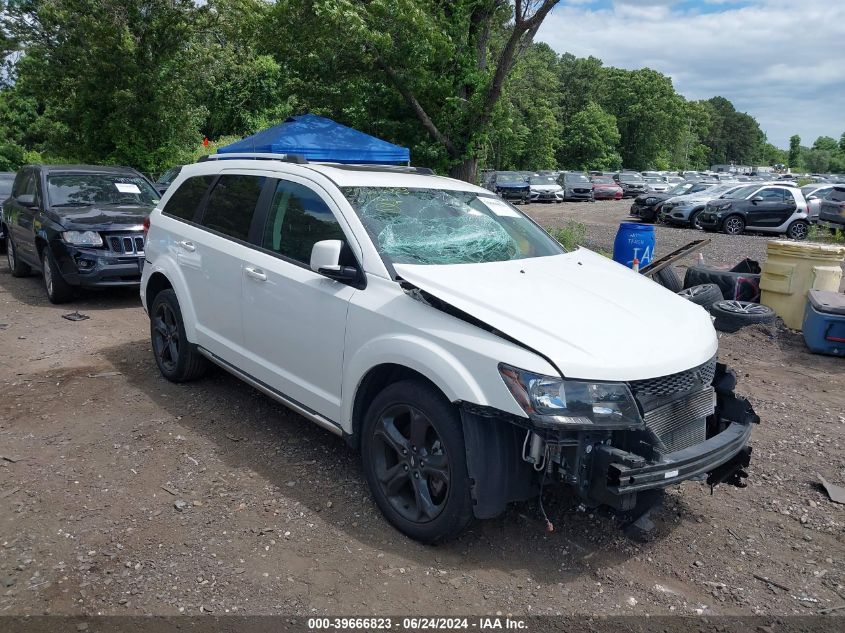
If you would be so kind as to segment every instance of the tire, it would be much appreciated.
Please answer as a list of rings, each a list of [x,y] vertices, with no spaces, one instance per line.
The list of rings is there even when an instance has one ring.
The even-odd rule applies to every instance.
[[[683,286],[681,281],[670,265],[662,269],[655,274],[656,280],[663,286],[671,291],[676,293],[682,290]]]
[[[62,304],[71,301],[74,297],[74,288],[66,282],[61,273],[49,246],[45,246],[42,255],[42,278],[44,282],[45,290],[48,300],[53,304]]]
[[[152,347],[156,363],[162,375],[170,381],[178,383],[189,381],[201,377],[208,369],[208,362],[187,339],[180,307],[175,292],[171,289],[166,289],[156,295],[150,310],[150,330]]]
[[[809,224],[802,220],[795,220],[787,229],[786,236],[790,239],[801,241],[807,239],[809,232]]]
[[[739,235],[743,233],[745,229],[745,222],[739,215],[731,215],[724,220],[721,227],[723,232],[729,235]]]
[[[375,397],[364,418],[361,439],[363,469],[375,502],[387,520],[407,536],[424,543],[440,542],[457,536],[472,518],[472,507],[462,426],[457,410],[436,388],[420,380],[404,380],[390,385]]]
[[[6,240],[7,260],[11,273],[13,277],[25,277],[31,275],[31,270],[30,266],[20,261],[17,256],[17,252],[11,237],[7,235]]]
[[[707,284],[715,284],[720,288],[724,299],[737,299],[749,301],[759,300],[759,290],[760,274],[734,272],[700,265],[696,265],[687,269],[684,281],[684,288],[689,288],[693,286]]]
[[[719,286],[715,284],[701,284],[684,289],[678,292],[679,295],[696,304],[708,308],[715,302],[724,300],[722,292]]]
[[[711,314],[715,317],[714,327],[718,330],[724,332],[736,332],[741,328],[748,325],[774,323],[776,316],[775,312],[767,306],[761,304],[742,301],[725,300],[715,302],[710,309]]]
[[[696,210],[690,215],[689,222],[690,228],[694,229],[703,230],[703,228],[699,222],[699,218],[702,210]]]

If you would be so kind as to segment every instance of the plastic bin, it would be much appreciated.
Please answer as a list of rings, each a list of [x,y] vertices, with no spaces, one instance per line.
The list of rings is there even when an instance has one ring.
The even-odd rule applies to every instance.
[[[773,240],[767,244],[767,260],[763,263],[760,283],[761,295],[760,302],[772,308],[783,320],[787,327],[794,329],[801,329],[807,300],[807,294],[810,289],[838,292],[842,275],[841,264],[845,256],[845,247],[838,246],[777,240]]]
[[[816,353],[833,355],[845,357],[845,295],[839,293],[814,290],[809,290],[803,322],[803,334],[806,344],[810,350]]]

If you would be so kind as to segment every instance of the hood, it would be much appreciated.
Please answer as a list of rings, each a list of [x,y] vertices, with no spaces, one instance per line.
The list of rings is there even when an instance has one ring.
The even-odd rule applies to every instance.
[[[667,201],[677,205],[686,204],[690,204],[705,203],[718,197],[721,193],[714,196],[713,194],[709,194],[705,191],[701,192],[698,192],[694,194],[686,194],[669,198]]]
[[[604,183],[593,183],[592,186],[596,189],[602,189],[606,188],[611,189],[617,189],[621,188],[618,184]]]
[[[529,188],[529,182],[517,183],[498,183],[498,182],[494,184],[496,188],[507,189],[520,189]]]
[[[640,204],[645,204],[646,199],[654,199],[658,201],[664,201],[670,198],[670,196],[664,193],[654,192],[643,194],[636,197],[635,201]]]
[[[100,207],[96,206],[70,207],[53,207],[50,211],[55,221],[68,230],[93,230],[98,231],[125,230],[132,227],[139,227],[150,214],[154,207],[143,205],[108,205]]]
[[[529,189],[536,191],[562,191],[562,187],[560,185],[554,184],[540,185],[532,184]]]
[[[394,265],[399,275],[422,290],[474,317],[549,358],[566,377],[597,380],[626,381],[657,377],[686,370],[704,363],[716,354],[718,342],[709,314],[703,309],[648,279],[602,256],[582,248],[562,255],[492,263],[448,265]]]

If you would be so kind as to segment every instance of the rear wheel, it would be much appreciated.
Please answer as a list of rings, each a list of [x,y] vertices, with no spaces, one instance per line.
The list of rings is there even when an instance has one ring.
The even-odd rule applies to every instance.
[[[743,233],[745,229],[745,222],[740,216],[732,215],[725,219],[722,226],[723,231],[727,234],[732,235],[739,235]]]
[[[788,227],[786,234],[790,239],[797,240],[804,240],[808,237],[809,231],[809,224],[801,220],[797,220]]]
[[[61,273],[49,246],[44,246],[42,256],[42,274],[46,293],[49,301],[54,304],[58,304],[65,303],[73,299],[74,294],[74,290],[72,286],[66,282]]]
[[[31,270],[30,266],[22,262],[18,259],[16,249],[11,237],[7,235],[6,240],[7,256],[7,260],[11,273],[13,277],[24,277],[31,274]]]
[[[175,292],[170,288],[156,295],[150,310],[150,324],[152,345],[156,363],[163,376],[173,382],[185,382],[202,376],[207,369],[208,363],[207,359],[199,353],[195,346],[187,340],[180,307]]]
[[[432,543],[455,537],[473,517],[462,426],[456,408],[433,386],[418,380],[406,380],[389,385],[373,401],[362,424],[362,451],[363,469],[376,504],[388,520],[403,533],[421,542]]]

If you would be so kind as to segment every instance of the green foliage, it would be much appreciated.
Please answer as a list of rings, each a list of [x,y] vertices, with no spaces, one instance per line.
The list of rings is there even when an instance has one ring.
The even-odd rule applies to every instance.
[[[798,136],[792,138],[788,155],[767,142],[756,121],[720,96],[706,101],[687,101],[674,90],[670,78],[648,68],[633,70],[605,67],[599,59],[555,54],[547,45],[532,43],[533,32],[557,0],[524,2],[527,18],[514,15],[514,3],[504,0],[275,0],[7,0],[0,15],[0,40],[8,71],[0,85],[0,169],[13,169],[28,161],[121,163],[152,173],[196,158],[222,144],[280,122],[290,115],[310,111],[411,148],[413,161],[472,181],[477,166],[501,169],[646,169],[703,169],[712,163],[775,164],[784,162],[816,171],[845,171],[845,138],[818,138],[812,148],[801,148]],[[214,140],[209,149],[200,145],[204,136]]]
[[[553,227],[547,229],[551,236],[563,246],[566,250],[570,251],[574,250],[585,243],[586,239],[586,227],[583,223],[579,223],[574,221],[569,221],[564,228]]]
[[[620,134],[617,128],[616,118],[594,103],[588,103],[584,109],[574,114],[565,129],[559,154],[561,166],[568,169],[593,170],[608,170],[621,168],[622,158],[616,150],[620,140]]]

